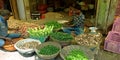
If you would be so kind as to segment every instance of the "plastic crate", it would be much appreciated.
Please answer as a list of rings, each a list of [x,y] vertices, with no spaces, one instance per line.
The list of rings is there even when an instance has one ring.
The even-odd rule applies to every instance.
[[[112,31],[115,31],[120,32],[120,17],[116,17],[114,23],[113,24]]]
[[[112,31],[116,31],[120,33],[120,22],[114,22],[112,29]]]
[[[39,45],[35,48],[35,51],[38,56],[39,57],[45,60],[51,60],[55,58],[59,53],[61,50],[61,45],[59,43],[53,42],[46,42],[44,43],[43,43]],[[52,45],[58,48],[59,48],[59,52],[58,50],[56,53],[49,55],[44,55],[39,53],[40,50],[46,46],[48,45]],[[40,58],[40,60],[41,60],[41,59]]]
[[[115,31],[110,31],[108,34],[108,35],[105,40],[104,47],[105,50],[109,51],[120,54],[120,33]]]
[[[115,19],[114,23],[119,22],[120,24],[120,16],[117,16]]]

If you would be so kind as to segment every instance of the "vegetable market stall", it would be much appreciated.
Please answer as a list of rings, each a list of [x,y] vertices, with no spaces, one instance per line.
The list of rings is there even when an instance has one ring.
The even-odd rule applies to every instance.
[[[36,22],[39,23],[37,21],[31,22],[27,22],[18,20],[14,20],[14,22],[10,21],[9,20],[9,24],[10,22],[9,27],[14,28],[19,28],[18,32],[22,33],[23,34],[33,35],[34,32],[36,34],[33,36],[37,36],[35,37],[39,36],[38,37],[42,35],[44,36],[44,33],[47,37],[48,36],[52,33],[58,32],[56,30],[55,32],[52,30],[57,29],[58,29],[62,27],[62,25],[54,21],[50,21],[53,23],[48,23],[48,22],[43,26],[40,24],[36,24]],[[69,36],[66,34],[67,35],[62,34],[64,35],[58,34],[59,35],[57,37],[54,35],[57,35],[57,34],[53,34],[52,36],[51,34],[52,38],[54,36],[54,38],[58,39],[57,40],[61,39],[62,40],[67,40],[68,39],[69,40],[70,38],[70,41],[74,40],[74,37],[73,36]],[[35,55],[31,57],[35,58],[36,55],[37,57],[36,53]],[[58,59],[63,60],[59,58],[61,57],[58,55],[59,56]],[[25,38],[29,36],[24,35],[22,36],[27,36]],[[54,41],[56,40],[52,40],[50,41]],[[42,31],[43,28],[44,31]],[[40,33],[41,31],[42,33],[43,34]],[[54,58],[56,59],[58,57]],[[13,23],[15,24],[10,24]],[[52,31],[47,31],[50,30]],[[46,31],[48,32],[43,32]],[[58,22],[60,22],[59,20]],[[67,22],[66,20],[65,22]],[[66,44],[65,42],[64,44]],[[70,43],[69,45],[71,45]],[[17,52],[16,50],[15,52]],[[25,56],[24,58],[26,58]],[[47,26],[47,27],[46,28],[46,26]],[[49,29],[49,27],[50,27],[50,28]],[[45,30],[46,29],[48,30]],[[38,32],[37,33],[37,31],[38,31]],[[46,33],[47,33],[47,34],[46,35]],[[62,37],[61,38],[61,36],[62,36]],[[66,37],[65,38],[65,36],[66,36]],[[43,41],[43,43],[44,43],[44,42]],[[38,58],[39,60],[39,57]],[[35,60],[35,59],[34,58],[34,60]]]

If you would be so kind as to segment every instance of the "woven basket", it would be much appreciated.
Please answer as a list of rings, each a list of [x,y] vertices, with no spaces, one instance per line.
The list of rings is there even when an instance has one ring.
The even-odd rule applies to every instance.
[[[38,56],[43,59],[52,59],[56,57],[59,53],[61,49],[61,45],[59,43],[53,42],[46,42],[44,43],[43,43],[36,47],[35,51]],[[60,49],[57,53],[50,55],[43,55],[38,53],[40,49],[48,45],[52,45],[58,47]]]
[[[90,60],[94,60],[94,56],[93,52],[86,47],[85,47],[78,45],[70,45],[65,47],[61,50],[60,55],[63,60],[65,60],[66,56],[68,56],[69,52],[75,49],[78,49],[84,52],[85,54],[89,59]]]
[[[72,40],[62,41],[55,39],[52,37],[50,37],[51,39],[52,40],[59,43],[63,46],[68,45],[70,44]]]

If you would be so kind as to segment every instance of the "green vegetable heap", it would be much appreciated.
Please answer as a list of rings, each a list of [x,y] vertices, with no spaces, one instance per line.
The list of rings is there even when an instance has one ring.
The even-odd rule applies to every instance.
[[[48,21],[50,22],[46,22],[45,25],[50,26],[54,26],[53,30],[54,28],[54,30],[59,29],[62,27],[62,24],[61,24],[56,21]]]
[[[69,41],[73,40],[73,37],[69,34],[61,32],[55,32],[49,35],[51,36],[51,37],[57,40],[62,41]]]
[[[44,55],[51,55],[57,53],[60,49],[59,48],[52,45],[48,45],[40,49],[38,53]]]
[[[68,55],[68,57],[67,55],[65,60],[88,60],[88,59],[84,53],[85,52],[83,52],[79,50],[74,50],[70,51],[70,53]]]

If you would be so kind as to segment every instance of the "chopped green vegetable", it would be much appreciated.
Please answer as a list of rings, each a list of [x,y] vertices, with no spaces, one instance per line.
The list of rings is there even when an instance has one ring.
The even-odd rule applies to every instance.
[[[69,56],[66,56],[65,60],[88,60],[88,59],[84,53],[85,52],[83,52],[79,50],[74,50],[70,51],[71,52],[67,55]]]
[[[57,53],[60,49],[57,47],[52,45],[48,45],[40,49],[38,53],[44,55],[51,55]]]

